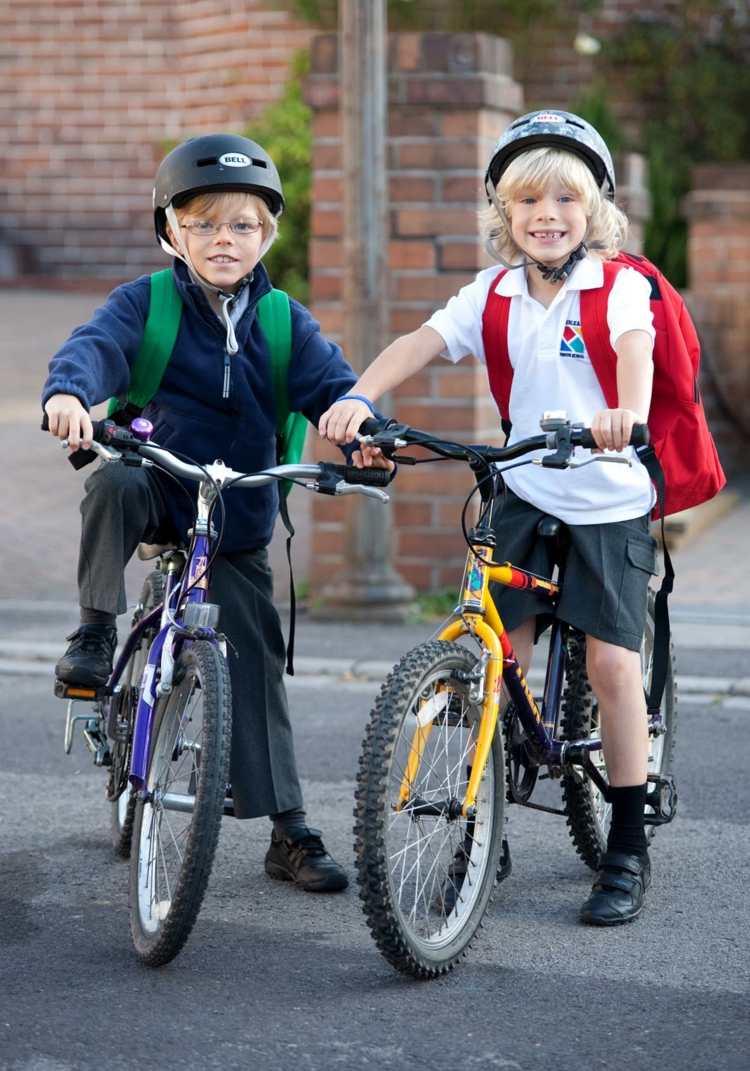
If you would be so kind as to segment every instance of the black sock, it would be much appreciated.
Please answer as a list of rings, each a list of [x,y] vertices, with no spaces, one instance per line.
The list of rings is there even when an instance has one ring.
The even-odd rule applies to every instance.
[[[610,795],[612,806],[612,819],[607,846],[607,851],[616,851],[643,856],[647,855],[647,843],[644,824],[644,810],[647,791],[647,783],[641,785],[621,787],[610,787]]]
[[[297,808],[274,814],[269,816],[273,823],[274,831],[278,838],[288,837],[300,832],[304,832],[307,828],[306,819],[306,813],[303,809]]]
[[[80,623],[83,625],[91,625],[112,626],[116,626],[116,615],[111,613],[100,611],[94,609],[81,607],[80,610]]]

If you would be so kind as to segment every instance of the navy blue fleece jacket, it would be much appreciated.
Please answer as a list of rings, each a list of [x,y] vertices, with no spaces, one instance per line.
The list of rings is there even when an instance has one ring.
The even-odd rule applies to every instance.
[[[175,347],[158,392],[142,414],[154,424],[153,441],[205,464],[220,458],[229,466],[243,472],[253,472],[275,464],[275,412],[269,351],[255,313],[258,300],[272,287],[262,263],[256,267],[250,284],[248,305],[235,327],[239,351],[230,358],[231,379],[228,397],[223,397],[226,331],[199,285],[192,282],[183,263],[175,262],[175,279],[183,301],[183,312]],[[150,288],[149,275],[118,287],[87,324],[77,328],[51,360],[41,402],[60,392],[77,396],[86,409],[111,397],[126,394],[132,365],[141,343],[149,308]],[[290,410],[302,412],[314,425],[332,403],[351,388],[357,378],[338,347],[324,337],[307,309],[292,299],[292,355],[289,368],[288,391]],[[261,488],[230,491],[226,497],[227,515],[222,546],[224,552],[258,548],[270,543],[278,510],[278,490],[276,484]],[[183,537],[193,520],[189,501],[169,478],[162,477],[174,527]],[[196,488],[188,484],[194,501]]]

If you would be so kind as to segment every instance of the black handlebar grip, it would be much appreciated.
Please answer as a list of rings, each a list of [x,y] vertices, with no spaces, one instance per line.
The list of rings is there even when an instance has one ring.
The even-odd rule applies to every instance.
[[[649,430],[647,424],[635,424],[632,429],[629,444],[635,448],[647,445],[650,441]],[[596,449],[597,445],[590,429],[584,428],[578,436],[574,436],[574,443],[588,449]]]
[[[106,436],[104,435],[105,429],[112,428],[112,421],[108,420],[99,420],[92,422],[93,433],[92,437],[94,441],[101,442],[104,437],[106,442]],[[49,432],[49,417],[45,410],[43,413],[40,429],[45,432]]]
[[[630,445],[636,448],[646,446],[650,443],[650,436],[649,429],[647,424],[635,424],[632,430],[630,440]]]
[[[354,466],[343,466],[343,477],[345,482],[349,484],[358,484],[366,486],[385,487],[390,483],[392,473],[386,469],[378,468],[358,468]]]
[[[369,417],[359,427],[359,434],[364,435],[375,435],[386,430],[397,423],[393,418],[381,418]]]

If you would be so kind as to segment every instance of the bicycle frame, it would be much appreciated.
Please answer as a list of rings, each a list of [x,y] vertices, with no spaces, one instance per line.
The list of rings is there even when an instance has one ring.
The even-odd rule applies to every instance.
[[[172,674],[174,663],[184,643],[191,638],[182,631],[182,623],[176,616],[183,598],[187,598],[187,604],[202,604],[206,602],[209,583],[207,567],[212,547],[209,525],[210,506],[216,495],[215,487],[206,479],[199,484],[197,517],[194,543],[179,584],[175,583],[176,569],[168,569],[164,601],[133,628],[114,667],[109,684],[110,690],[114,690],[140,636],[159,619],[161,626],[150,646],[140,685],[133,735],[133,742],[129,780],[135,791],[143,790],[145,784],[156,700],[159,696],[168,694],[172,686]],[[208,625],[201,628],[201,638],[214,643],[219,643],[215,629]],[[176,604],[172,611],[173,600]]]
[[[561,591],[562,573],[557,583],[507,563],[495,564],[492,545],[482,545],[468,551],[462,586],[462,595],[453,617],[436,635],[438,640],[455,641],[469,633],[479,641],[485,653],[481,659],[477,679],[472,683],[481,689],[482,711],[477,742],[470,777],[461,810],[463,817],[471,814],[486,766],[498,720],[502,688],[504,684],[537,763],[559,767],[576,764],[583,766],[605,796],[608,786],[589,759],[590,754],[603,748],[600,736],[574,741],[560,740],[558,734],[558,721],[566,664],[566,638],[569,625],[557,619],[553,621],[541,711],[532,694],[489,590],[490,581],[521,590],[532,590],[547,597],[553,609]],[[406,805],[436,713],[436,709],[419,721],[412,743],[400,794],[400,803]],[[661,713],[649,717],[649,733],[657,731],[662,722]]]
[[[554,725],[547,722],[546,712],[557,710],[564,672],[564,652],[558,622],[553,637],[553,657],[550,661],[542,710],[538,706],[531,692],[489,590],[490,580],[517,589],[534,590],[547,596],[553,604],[559,593],[559,586],[551,580],[537,576],[508,563],[494,564],[492,546],[484,545],[468,551],[462,586],[462,598],[455,612],[458,616],[439,631],[438,640],[454,641],[467,633],[476,636],[489,656],[483,676],[483,704],[476,750],[462,810],[465,817],[474,807],[479,786],[485,769],[497,723],[503,683],[516,708],[520,721],[537,750],[549,761],[555,750]]]

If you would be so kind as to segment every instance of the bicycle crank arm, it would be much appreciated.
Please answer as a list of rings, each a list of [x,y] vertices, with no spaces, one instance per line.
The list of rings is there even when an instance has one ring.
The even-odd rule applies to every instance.
[[[402,812],[407,812],[411,815],[417,817],[427,816],[432,817],[446,817],[450,822],[462,816],[463,801],[455,798],[445,801],[435,801],[429,802],[418,797],[401,805],[398,809]]]
[[[157,797],[157,802],[161,805],[163,809],[185,813],[193,813],[195,797],[189,794],[170,793],[166,793]],[[234,810],[233,799],[227,798],[224,802],[223,813],[226,815],[234,815]],[[143,796],[144,801],[154,803],[154,797],[152,793],[144,793]]]

